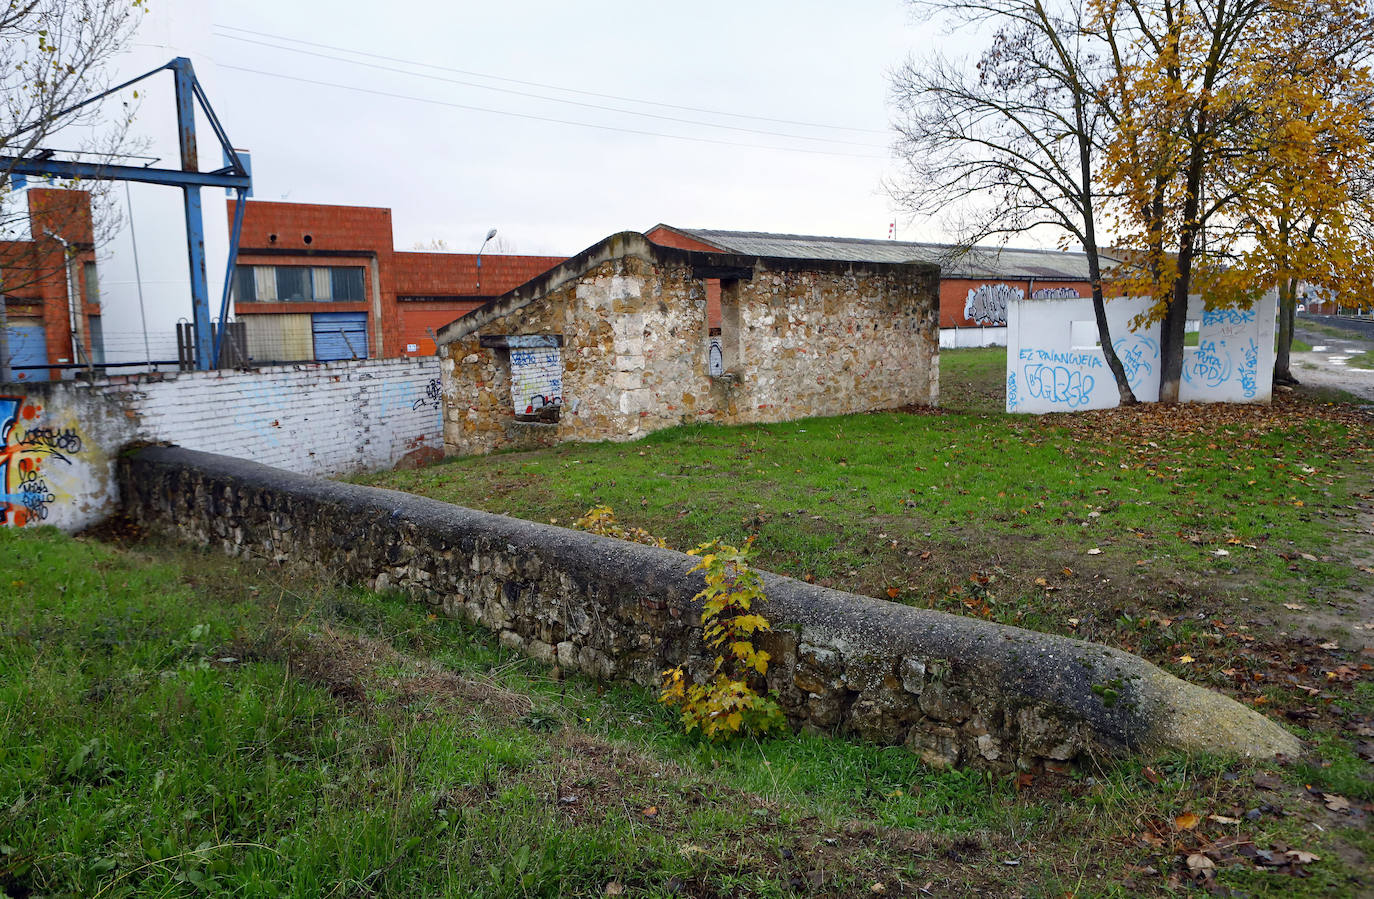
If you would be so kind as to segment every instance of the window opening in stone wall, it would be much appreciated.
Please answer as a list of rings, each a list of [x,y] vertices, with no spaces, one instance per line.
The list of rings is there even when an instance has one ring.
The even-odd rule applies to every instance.
[[[742,361],[740,325],[741,321],[739,291],[740,280],[735,279],[719,280],[719,326],[708,329],[710,374],[713,378],[738,378]],[[718,370],[715,364],[719,359]]]
[[[509,348],[512,400],[516,421],[553,424],[559,421],[563,402],[563,377],[560,348],[549,338],[537,336],[529,337],[510,336],[505,339]]]

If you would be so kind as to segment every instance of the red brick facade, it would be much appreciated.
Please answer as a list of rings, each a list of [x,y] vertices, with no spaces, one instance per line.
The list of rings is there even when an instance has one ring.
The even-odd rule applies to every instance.
[[[652,242],[658,245],[694,251],[721,252],[721,248],[712,245],[663,225],[659,225],[645,232],[645,236]],[[721,328],[720,295],[720,281],[716,279],[708,279],[706,283],[708,328]]]
[[[0,284],[5,294],[8,326],[40,325],[44,328],[47,362],[54,365],[85,365],[92,360],[91,328],[93,318],[98,329],[101,310],[98,301],[86,302],[84,298],[94,293],[95,284],[88,291],[87,278],[95,263],[90,199],[88,192],[34,187],[27,190],[31,240],[21,241],[0,241]],[[15,380],[58,379],[64,371],[56,368],[46,371],[14,371]],[[82,353],[78,355],[73,337],[73,322],[82,332]]]
[[[428,334],[492,298],[511,290],[563,261],[563,257],[482,254],[479,283],[476,254],[395,251],[390,210],[381,208],[321,205],[248,200],[240,240],[239,265],[363,266],[366,298],[361,301],[235,302],[235,317],[282,313],[367,312],[370,355],[376,357],[433,355],[437,347]],[[234,201],[229,202],[228,215],[232,223]]]

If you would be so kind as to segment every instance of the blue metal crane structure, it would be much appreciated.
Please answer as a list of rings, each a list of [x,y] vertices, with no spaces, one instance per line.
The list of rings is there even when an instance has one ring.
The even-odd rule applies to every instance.
[[[15,174],[79,179],[131,181],[176,186],[183,190],[197,370],[208,370],[217,367],[229,306],[230,292],[246,199],[251,187],[251,174],[228,138],[194,72],[190,58],[177,57],[165,65],[84,100],[56,114],[57,119],[166,70],[173,72],[181,168],[173,169],[53,160],[41,154],[28,158],[0,156],[0,169]],[[220,187],[237,191],[234,221],[231,229],[226,277],[220,308],[218,329],[212,328],[208,292],[203,221],[200,192],[201,187]],[[199,169],[195,115],[196,105],[203,111],[222,149],[227,165],[213,171],[203,172]]]

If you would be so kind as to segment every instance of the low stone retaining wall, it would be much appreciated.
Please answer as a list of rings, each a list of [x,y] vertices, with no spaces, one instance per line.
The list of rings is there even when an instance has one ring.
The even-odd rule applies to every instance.
[[[398,589],[499,632],[501,641],[537,659],[605,679],[625,679],[656,688],[663,670],[683,662],[700,672],[709,664],[693,596],[703,587],[700,574],[687,574],[696,561],[683,554],[459,507],[408,494],[311,478],[228,457],[169,447],[151,447],[127,453],[118,465],[125,512],[151,529],[234,553],[308,563],[342,580]],[[1177,679],[1135,656],[1099,645],[876,600],[765,574],[766,613],[775,630],[763,645],[773,656],[767,682],[794,725],[851,733],[884,744],[904,744],[934,765],[966,764],[999,771],[1065,768],[1089,755],[1172,749],[1263,755],[1298,752],[1299,742],[1277,724],[1221,695]]]

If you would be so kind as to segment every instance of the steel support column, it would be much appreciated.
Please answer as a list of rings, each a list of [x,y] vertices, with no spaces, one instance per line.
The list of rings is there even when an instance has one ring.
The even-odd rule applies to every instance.
[[[196,341],[196,369],[209,370],[215,367],[213,339],[209,303],[203,220],[199,185],[184,185],[183,189],[193,321]],[[178,57],[169,64],[174,77],[181,169],[188,172],[198,172],[198,163],[195,126],[194,74],[189,58]]]

